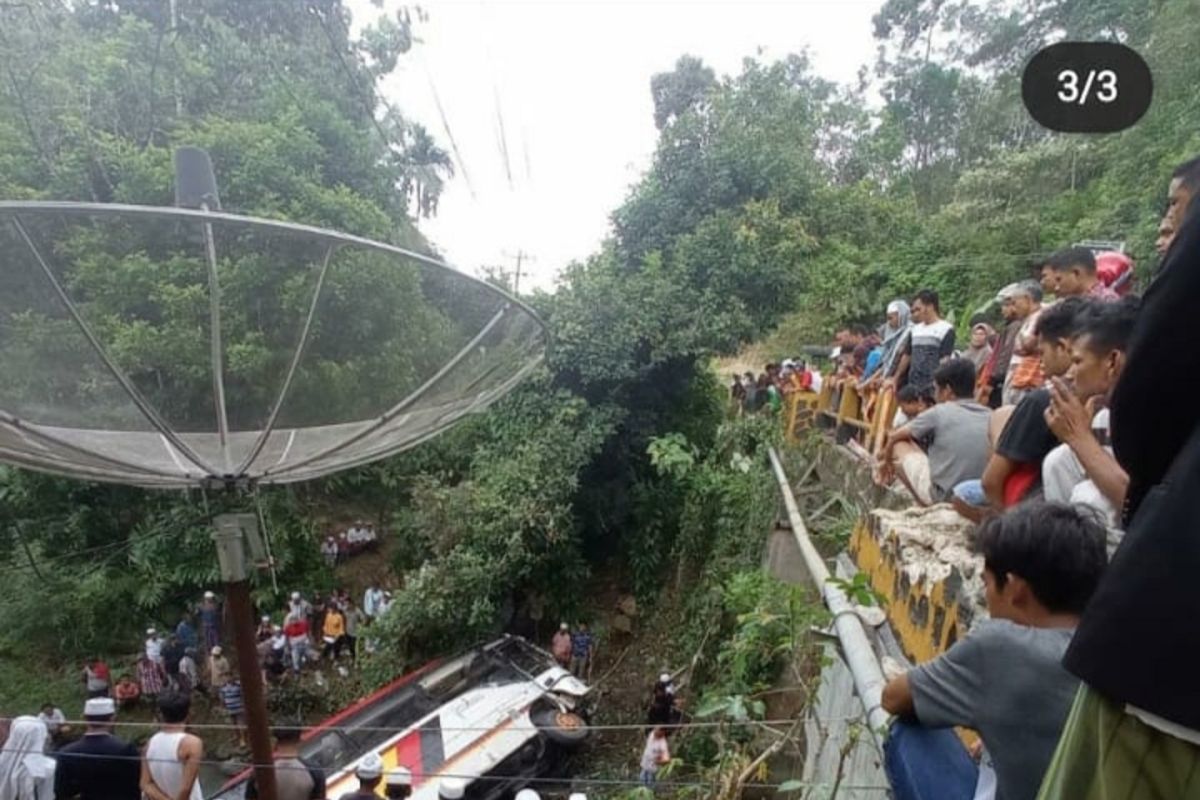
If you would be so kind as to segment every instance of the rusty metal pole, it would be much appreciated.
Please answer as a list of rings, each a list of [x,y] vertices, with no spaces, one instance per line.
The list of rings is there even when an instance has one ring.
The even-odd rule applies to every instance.
[[[276,800],[276,784],[272,748],[262,675],[258,658],[246,563],[243,528],[247,515],[229,514],[217,516],[213,538],[216,543],[222,575],[225,585],[225,598],[231,622],[246,715],[246,723],[259,797],[263,800]]]

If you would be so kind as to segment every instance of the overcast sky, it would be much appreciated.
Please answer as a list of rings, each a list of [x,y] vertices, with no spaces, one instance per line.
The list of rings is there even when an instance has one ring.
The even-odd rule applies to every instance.
[[[417,27],[421,42],[380,87],[381,94],[409,118],[423,123],[448,151],[451,146],[437,106],[439,99],[465,171],[450,181],[436,217],[420,226],[456,267],[475,273],[482,264],[511,268],[518,249],[527,253],[521,289],[550,288],[560,268],[595,251],[609,231],[609,215],[648,166],[656,140],[649,86],[651,75],[670,69],[682,53],[697,55],[720,74],[738,72],[742,59],[761,50],[765,60],[808,48],[819,74],[846,84],[854,81],[859,67],[874,60],[871,20],[881,0],[740,0],[732,3],[691,0],[425,0],[428,20]],[[358,23],[378,12],[365,0],[348,0]]]

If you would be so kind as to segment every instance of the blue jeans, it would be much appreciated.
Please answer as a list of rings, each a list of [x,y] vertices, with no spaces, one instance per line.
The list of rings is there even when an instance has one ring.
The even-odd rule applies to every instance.
[[[925,728],[918,723],[896,720],[892,725],[885,745],[884,766],[895,800],[969,800],[973,798],[978,778],[978,768],[951,728]]]
[[[293,669],[297,672],[301,671],[306,659],[308,647],[308,643],[306,639],[304,642],[289,644]]]
[[[648,770],[641,770],[639,777],[639,781],[643,787],[653,787],[655,780],[655,772]]]
[[[981,480],[966,480],[956,485],[953,489],[953,495],[968,505],[981,508],[988,507],[988,501],[985,493],[983,489]]]

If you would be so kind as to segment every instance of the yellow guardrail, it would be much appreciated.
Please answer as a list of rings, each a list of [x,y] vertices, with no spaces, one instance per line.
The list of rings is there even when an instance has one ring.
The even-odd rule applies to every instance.
[[[786,396],[785,433],[788,442],[795,442],[800,432],[821,420],[832,425],[835,431],[849,430],[864,448],[874,456],[880,451],[895,415],[897,406],[894,390],[890,387],[860,391],[852,380],[836,386],[834,379],[827,379],[819,392],[795,392]]]

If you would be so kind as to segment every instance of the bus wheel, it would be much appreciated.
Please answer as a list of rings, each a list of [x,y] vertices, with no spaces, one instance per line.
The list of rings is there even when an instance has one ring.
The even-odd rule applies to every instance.
[[[561,711],[555,708],[536,711],[532,714],[532,721],[539,728],[541,733],[550,741],[566,747],[576,747],[583,743],[589,735],[589,730],[586,722],[580,715],[567,711]]]

